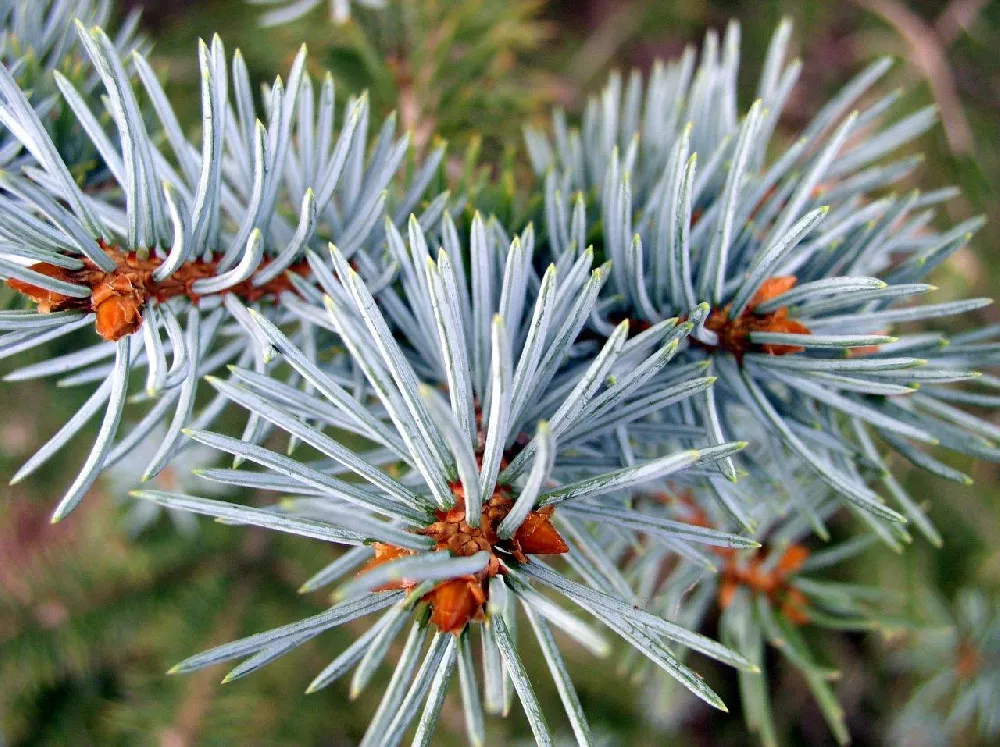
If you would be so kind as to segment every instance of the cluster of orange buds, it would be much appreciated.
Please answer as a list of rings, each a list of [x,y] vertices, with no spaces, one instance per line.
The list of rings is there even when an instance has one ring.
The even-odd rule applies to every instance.
[[[801,625],[808,622],[808,602],[804,594],[789,584],[789,577],[800,569],[809,555],[809,550],[802,545],[792,544],[787,546],[772,568],[768,568],[769,550],[760,547],[748,560],[745,553],[732,548],[710,547],[711,551],[723,560],[718,593],[719,606],[724,610],[731,604],[738,588],[742,586],[757,594],[766,594],[771,601],[780,605],[780,612],[792,623]],[[695,501],[689,491],[676,494],[660,493],[654,496],[659,502],[673,506],[681,513],[681,520],[690,525],[708,528],[714,528],[707,514]]]
[[[981,661],[979,653],[974,645],[966,639],[963,639],[958,642],[955,652],[955,676],[960,681],[964,681],[972,679],[978,672],[981,665]]]
[[[464,499],[460,497],[453,508],[435,513],[437,520],[417,533],[436,539],[436,549],[465,558],[483,550],[490,553],[489,563],[481,573],[445,580],[422,598],[431,608],[431,622],[442,632],[459,634],[470,621],[484,619],[484,607],[488,599],[488,579],[506,572],[497,550],[503,550],[519,562],[525,562],[528,555],[548,555],[565,553],[569,548],[551,522],[552,507],[529,513],[524,522],[509,540],[501,540],[495,531],[515,503],[503,488],[497,488],[483,509],[479,527],[473,527],[467,524]],[[382,564],[413,553],[410,549],[374,542],[375,556],[358,573],[364,573]],[[411,589],[418,584],[403,579],[382,586],[378,590]]]
[[[93,311],[96,315],[96,331],[104,340],[114,341],[138,331],[142,322],[142,309],[151,298],[161,302],[182,295],[197,303],[199,297],[191,288],[197,280],[213,277],[218,273],[218,261],[194,261],[183,264],[168,278],[157,282],[152,274],[163,262],[158,257],[142,258],[135,252],[123,252],[119,248],[100,242],[101,249],[116,265],[115,270],[105,271],[86,258],[81,269],[72,270],[47,263],[35,263],[29,269],[45,276],[90,288],[92,294],[86,298],[69,297],[14,278],[6,281],[10,287],[35,301],[40,313],[67,310]],[[227,289],[225,293],[232,293],[249,302],[276,295],[294,289],[286,274],[257,286],[249,279]],[[287,270],[302,275],[308,274],[308,265],[303,261],[290,266]],[[266,258],[261,264],[262,269],[269,262]]]
[[[804,348],[796,345],[778,344],[754,345],[749,338],[751,332],[761,332],[810,335],[810,331],[803,323],[790,318],[787,306],[768,313],[756,312],[758,306],[779,296],[795,286],[797,279],[793,276],[778,276],[767,279],[750,300],[745,310],[735,319],[729,319],[730,305],[712,311],[705,323],[705,327],[718,335],[718,344],[713,347],[732,353],[740,363],[745,353],[758,350],[773,355],[784,355],[802,352]]]
[[[774,565],[768,568],[769,551],[762,548],[751,558],[744,562],[736,551],[728,548],[718,548],[718,552],[727,559],[720,573],[721,577],[718,594],[719,606],[725,610],[732,602],[739,587],[746,587],[754,593],[766,595],[773,604],[779,605],[779,611],[789,621],[800,626],[809,620],[807,599],[802,592],[790,585],[789,577],[800,569],[809,555],[809,550],[801,545],[791,544],[786,547]]]

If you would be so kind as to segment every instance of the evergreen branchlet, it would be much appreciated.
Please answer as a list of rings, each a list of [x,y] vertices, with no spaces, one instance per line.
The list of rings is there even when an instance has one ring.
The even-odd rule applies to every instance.
[[[85,402],[13,477],[14,483],[46,466],[98,414],[101,422],[88,455],[53,511],[53,522],[68,516],[102,474],[160,482],[136,489],[135,531],[164,506],[175,516],[208,515],[225,524],[311,538],[341,549],[300,591],[337,586],[327,610],[208,649],[173,667],[178,674],[240,659],[224,682],[250,675],[333,628],[373,615],[373,620],[308,686],[313,693],[352,672],[352,697],[367,689],[386,660],[393,670],[361,744],[429,743],[452,682],[457,680],[468,741],[485,744],[485,715],[506,716],[516,695],[539,745],[554,741],[518,642],[526,619],[578,743],[592,743],[591,728],[552,629],[602,658],[614,651],[645,686],[647,708],[668,721],[685,691],[723,712],[727,706],[686,660],[692,650],[736,670],[747,728],[768,745],[778,742],[768,689],[766,649],[772,645],[801,673],[838,743],[851,737],[830,683],[831,667],[806,644],[805,626],[830,634],[892,625],[893,592],[824,578],[827,569],[882,542],[902,551],[914,530],[936,545],[941,535],[891,470],[896,458],[961,484],[972,482],[933,447],[1000,461],[1000,428],[969,409],[995,406],[998,325],[945,334],[933,320],[975,312],[989,299],[913,302],[935,290],[927,276],[971,240],[978,218],[940,232],[930,222],[953,191],[890,193],[917,163],[898,151],[934,124],[930,109],[883,124],[898,95],[868,96],[890,63],[874,61],[818,112],[791,147],[769,156],[769,145],[801,67],[784,61],[791,26],[776,30],[751,104],[738,94],[739,26],[650,73],[613,76],[575,125],[559,110],[548,132],[525,126],[526,154],[539,183],[514,185],[539,210],[534,223],[507,225],[508,216],[484,215],[447,173],[443,143],[418,132],[398,136],[394,114],[370,138],[367,94],[337,102],[334,76],[313,79],[302,47],[286,76],[264,87],[258,106],[241,52],[228,58],[219,37],[198,46],[203,127],[195,142],[185,134],[129,16],[111,39],[107,4],[51,1],[29,14],[24,3],[0,2],[6,34],[0,58],[0,275],[24,303],[0,313],[0,359],[74,339],[75,348],[14,369],[7,382],[47,378],[91,392]],[[997,733],[996,612],[984,595],[968,592],[939,655],[901,657],[901,667],[932,675],[898,718],[901,735],[947,700],[940,728],[974,719],[982,735]],[[277,3],[263,18],[270,25],[295,20],[322,2]],[[852,516],[856,535],[831,544],[831,523]],[[222,500],[236,488],[252,491],[254,503]],[[74,138],[62,139],[55,118],[72,118]],[[349,19],[349,1],[331,1],[335,20]],[[85,23],[63,21],[69,5]]]

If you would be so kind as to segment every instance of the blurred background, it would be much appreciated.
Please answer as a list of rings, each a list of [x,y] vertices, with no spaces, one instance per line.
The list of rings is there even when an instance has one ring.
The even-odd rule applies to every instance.
[[[775,24],[787,14],[795,23],[792,47],[805,64],[776,143],[788,143],[836,89],[874,57],[887,54],[899,60],[880,90],[904,88],[899,114],[936,103],[942,121],[917,144],[927,159],[910,184],[927,190],[955,183],[964,193],[944,209],[943,225],[982,213],[990,220],[969,249],[942,268],[934,279],[942,297],[997,295],[1000,274],[1000,3],[977,0],[902,2],[898,0],[754,0],[395,0],[399,13],[357,10],[351,22],[337,28],[320,9],[281,28],[258,28],[262,7],[239,0],[119,0],[119,6],[143,7],[142,25],[183,122],[194,131],[200,120],[196,41],[218,31],[230,52],[239,46],[259,82],[286,72],[301,41],[308,43],[313,72],[334,71],[341,101],[345,91],[368,90],[381,114],[396,108],[420,147],[445,137],[456,171],[470,145],[512,187],[525,191],[532,177],[524,165],[520,126],[527,119],[543,123],[554,104],[576,112],[612,68],[647,70],[656,57],[673,57],[734,17],[742,23],[745,108]],[[177,661],[208,646],[298,619],[325,607],[325,594],[298,595],[297,586],[334,557],[321,543],[176,517],[137,514],[124,494],[139,475],[121,474],[104,481],[69,520],[50,526],[55,491],[83,458],[81,449],[25,482],[3,489],[0,516],[0,745],[158,744],[166,747],[201,744],[352,745],[361,737],[380,690],[371,687],[357,704],[347,700],[347,683],[305,696],[308,680],[354,637],[350,627],[327,634],[244,680],[221,686],[215,669],[179,678],[163,674]],[[980,586],[995,595],[1000,585],[1000,475],[996,465],[964,463],[953,454],[945,458],[977,480],[969,489],[897,465],[913,494],[932,504],[931,516],[946,538],[941,552],[917,541],[903,556],[878,548],[849,572],[865,582],[899,590],[917,614],[928,597],[948,603],[962,586]],[[671,732],[643,719],[643,687],[569,643],[565,646],[593,731],[610,744],[752,745],[739,712],[735,679],[701,660],[697,664],[734,710],[728,717],[691,705]],[[812,644],[842,674],[836,686],[856,745],[885,744],[890,720],[916,684],[887,664],[907,636],[875,633],[817,637]],[[3,386],[0,425],[0,485],[86,397],[79,391],[32,382]],[[818,745],[833,743],[796,673],[776,659],[770,676],[783,743]],[[531,737],[519,711],[504,723],[491,723],[490,744],[506,744]],[[434,743],[463,743],[461,709],[449,700]],[[556,728],[559,704],[549,679],[532,677]],[[999,321],[996,308],[987,308],[981,321]],[[959,744],[978,744],[973,735],[958,735]],[[176,472],[160,480],[184,482]]]

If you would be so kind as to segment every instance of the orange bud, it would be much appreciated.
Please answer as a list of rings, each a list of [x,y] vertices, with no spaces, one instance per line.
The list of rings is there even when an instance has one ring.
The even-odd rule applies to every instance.
[[[106,340],[115,341],[135,332],[141,327],[142,317],[140,307],[134,298],[121,296],[111,296],[96,306],[96,330],[100,336]]]
[[[514,539],[519,543],[521,551],[526,554],[562,554],[568,551],[568,546],[553,525],[548,515],[538,512],[531,512],[525,519],[514,535]]]
[[[762,568],[763,562],[763,558],[755,558],[749,565],[743,575],[743,582],[757,592],[768,594],[772,594],[778,589],[779,583],[777,576],[773,573],[766,571]]]
[[[794,287],[797,281],[796,276],[777,276],[765,280],[748,303],[748,308],[752,310],[757,306],[777,297]]]
[[[794,588],[789,588],[786,593],[780,609],[781,614],[792,623],[798,625],[803,625],[809,621],[808,608],[808,601],[804,594],[799,590]]]
[[[18,279],[10,278],[6,282],[9,287],[36,302],[40,313],[47,313],[57,310],[65,303],[74,300],[69,297],[50,290],[39,287]],[[70,280],[70,270],[47,263],[37,263],[29,267],[29,269],[47,277],[66,281]]]
[[[879,353],[881,347],[877,345],[873,345],[871,346],[863,346],[847,349],[847,357],[853,357],[862,356]],[[884,329],[877,332],[876,334],[888,335],[889,331],[888,329]]]
[[[787,309],[783,308],[775,312],[772,319],[764,331],[776,333],[809,335],[811,330],[799,321],[787,318]],[[763,344],[762,349],[770,355],[784,355],[802,352],[805,348],[801,346],[777,344]]]
[[[976,674],[981,665],[980,656],[975,646],[968,641],[963,640],[958,643],[956,650],[956,656],[955,669],[956,677],[960,680],[967,680]]]
[[[470,620],[477,615],[485,598],[481,588],[477,588],[480,582],[469,577],[448,580],[433,590],[424,598],[432,607],[431,622],[441,631],[447,633],[460,633]]]
[[[411,550],[377,542],[372,545],[376,555],[364,565],[358,573],[359,576],[387,562],[412,554]],[[388,583],[377,588],[376,591],[398,590],[404,587],[404,583],[401,580]]]
[[[775,571],[783,575],[788,575],[794,573],[800,569],[810,554],[808,549],[803,546],[794,544],[788,546],[779,560]]]
[[[872,346],[864,346],[847,349],[847,357],[855,357],[869,355],[878,353],[881,348],[877,344]]]
[[[727,609],[732,603],[738,587],[737,583],[729,579],[725,579],[720,583],[718,594],[718,601],[721,609]]]

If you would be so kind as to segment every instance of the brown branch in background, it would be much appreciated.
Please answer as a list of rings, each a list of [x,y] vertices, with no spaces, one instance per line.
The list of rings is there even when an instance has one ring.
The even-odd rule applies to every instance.
[[[928,25],[921,17],[896,0],[854,0],[855,4],[879,16],[902,36],[911,49],[910,62],[915,65],[926,79],[937,104],[945,134],[952,152],[957,155],[967,154],[972,151],[973,139],[971,129],[962,109],[954,78],[945,54],[945,45],[932,26]],[[959,19],[967,18],[962,14]]]
[[[434,71],[425,66],[416,72],[411,71],[407,59],[397,54],[387,59],[387,65],[393,76],[398,92],[399,101],[398,108],[401,123],[404,129],[411,133],[411,142],[417,154],[422,154],[435,131],[436,121],[433,115],[429,113],[431,92],[433,88]]]
[[[968,33],[971,26],[981,11],[987,4],[989,0],[952,0],[935,21],[935,31],[945,46],[950,46],[962,32]]]
[[[198,742],[197,738],[201,723],[212,702],[212,696],[218,685],[218,675],[211,669],[206,669],[190,675],[186,683],[183,697],[177,711],[174,723],[160,734],[159,747],[190,747]],[[213,637],[223,642],[230,641],[238,635],[240,622],[246,609],[250,594],[250,580],[245,578],[240,584],[235,593],[233,602],[226,607],[220,620]]]
[[[214,694],[219,685],[217,673],[211,669],[203,669],[188,676],[182,699],[178,707],[173,724],[159,734],[159,747],[188,747],[199,743],[198,735],[206,714],[210,708]],[[234,590],[231,603],[223,610],[211,638],[217,642],[231,641],[237,636],[253,592],[252,578],[243,574]],[[255,564],[260,559],[270,541],[263,532],[255,531],[247,535],[241,548],[242,561]]]
[[[575,86],[579,89],[591,81],[615,56],[622,44],[632,38],[638,29],[642,19],[637,3],[614,2],[604,15],[604,20],[573,56],[567,68],[567,74],[572,77]]]

